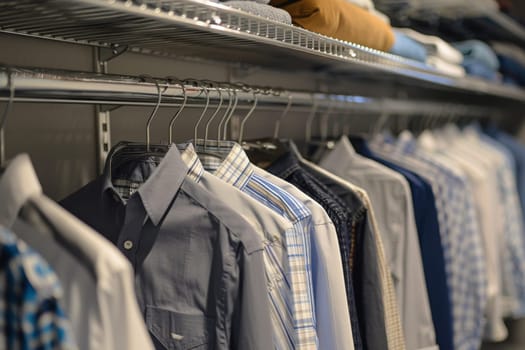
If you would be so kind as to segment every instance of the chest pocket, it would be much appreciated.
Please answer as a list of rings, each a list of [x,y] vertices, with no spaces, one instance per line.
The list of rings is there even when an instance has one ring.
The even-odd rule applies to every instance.
[[[210,350],[214,348],[212,337],[214,333],[214,321],[202,315],[193,315],[176,312],[170,310],[149,306],[147,306],[146,313],[146,319],[148,327],[152,335],[157,350]]]

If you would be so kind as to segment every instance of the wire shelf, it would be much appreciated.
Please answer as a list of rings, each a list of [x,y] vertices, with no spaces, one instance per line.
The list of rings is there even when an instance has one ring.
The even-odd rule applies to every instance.
[[[521,101],[525,101],[525,92],[518,89],[495,85],[478,79],[467,78],[459,79],[447,76],[420,63],[358,45],[327,37],[293,26],[280,23],[219,4],[201,0],[137,0],[133,1],[113,0],[8,0],[0,2],[0,31],[16,34],[110,48],[125,47],[131,51],[165,56],[194,57],[216,61],[239,62],[281,69],[309,70],[356,74],[362,78],[373,80],[391,79],[412,85],[428,86],[428,82],[435,87],[469,93],[494,96]]]

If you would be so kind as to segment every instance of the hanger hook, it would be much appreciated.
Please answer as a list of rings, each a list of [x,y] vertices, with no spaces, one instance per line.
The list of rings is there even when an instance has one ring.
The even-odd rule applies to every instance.
[[[5,164],[5,139],[4,128],[8,117],[11,111],[13,105],[15,94],[15,88],[13,80],[13,74],[11,68],[7,66],[7,84],[9,91],[9,99],[2,115],[0,122],[0,164]]]
[[[337,100],[336,100],[333,95],[329,105],[329,106],[325,113],[322,116],[320,120],[321,141],[325,141],[327,136],[328,128],[328,121],[331,114],[332,114],[336,104],[337,104]]]
[[[7,104],[2,115],[2,118],[0,124],[0,131],[3,131],[8,116],[12,108],[13,102],[14,102],[15,92],[15,88],[13,80],[13,76],[12,71],[10,67],[8,67],[7,70],[7,84],[9,91],[9,99]]]
[[[308,142],[312,141],[311,140],[312,130],[312,126],[318,107],[318,102],[314,95],[312,94],[311,93],[312,106],[312,110],[311,110],[306,122],[305,135],[305,140]]]
[[[254,102],[251,108],[247,114],[243,119],[241,122],[240,127],[240,129],[238,142],[240,145],[243,139],[244,129],[245,124],[252,114],[257,106],[258,99],[257,94],[257,93],[254,89],[253,94]]]
[[[204,85],[200,87],[203,89],[203,90],[206,96],[206,103],[204,108],[202,112],[195,125],[194,130],[194,141],[196,144],[197,140],[197,135],[198,127],[200,123],[205,115],[208,109],[210,101],[209,91],[207,86]]]
[[[238,96],[237,89],[235,89],[233,90],[234,98],[234,102],[231,110],[229,114],[224,122],[223,133],[223,140],[227,140],[227,129],[231,119],[237,108],[238,102]]]
[[[156,115],[159,108],[161,104],[162,97],[162,93],[163,91],[161,90],[159,82],[155,79],[154,78],[154,82],[156,86],[158,94],[157,100],[156,104],[147,121],[146,126],[146,142],[147,150],[149,153],[150,149],[150,130],[151,124]]]
[[[219,122],[218,126],[217,127],[217,140],[221,140],[221,132],[222,126],[228,115],[229,115],[230,109],[232,106],[233,101],[232,100],[232,89],[228,87],[227,91],[228,95],[228,105],[223,116]]]
[[[187,103],[187,93],[185,88],[185,84],[181,81],[176,80],[178,81],[177,82],[180,86],[182,90],[183,94],[183,100],[182,104],[170,121],[169,126],[169,136],[168,141],[170,146],[173,142],[173,127],[175,122],[179,117],[184,109]]]
[[[205,126],[204,148],[204,151],[206,148],[206,143],[207,145],[209,127],[222,107],[223,103],[223,95],[221,90],[218,86],[216,89],[219,95],[219,103],[216,109],[208,121]]]
[[[285,117],[288,113],[292,105],[292,103],[293,97],[291,93],[288,93],[288,102],[279,119],[276,121],[274,129],[274,139],[278,139],[280,131],[280,128],[281,124]]]
[[[385,100],[381,100],[380,105],[381,103],[381,113],[375,124],[372,129],[372,138],[373,138],[378,135],[385,124],[389,119],[390,115],[387,108],[386,109],[386,104],[387,104]]]

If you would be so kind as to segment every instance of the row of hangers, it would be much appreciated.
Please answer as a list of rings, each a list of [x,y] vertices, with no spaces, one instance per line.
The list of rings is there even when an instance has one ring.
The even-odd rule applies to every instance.
[[[266,161],[279,157],[287,148],[280,138],[282,122],[293,108],[294,94],[290,92],[263,87],[251,87],[240,84],[219,83],[207,80],[197,80],[191,79],[181,80],[170,76],[161,81],[147,76],[141,76],[141,81],[155,84],[157,95],[156,102],[147,119],[145,130],[146,142],[121,142],[112,149],[106,162],[108,166],[118,165],[121,161],[115,162],[114,155],[119,154],[122,162],[134,157],[156,156],[162,157],[173,143],[173,135],[174,125],[186,109],[189,99],[186,88],[189,85],[200,89],[199,97],[204,97],[205,102],[201,112],[196,120],[193,130],[194,141],[198,139],[198,131],[208,112],[212,110],[204,125],[203,149],[201,153],[217,157],[221,156],[210,152],[205,148],[216,141],[209,138],[211,125],[219,117],[215,140],[228,140],[228,129],[233,116],[239,109],[238,92],[251,93],[252,97],[248,110],[240,119],[239,131],[237,141],[256,160]],[[349,118],[341,118],[348,115],[348,101],[329,96],[329,102],[319,109],[318,100],[311,94],[312,101],[308,111],[305,126],[305,142],[306,146],[329,147],[339,136],[350,133]],[[274,124],[273,133],[270,137],[256,140],[244,140],[244,132],[246,124],[258,107],[258,99],[260,95],[286,96],[287,102]],[[180,86],[182,93],[182,101],[168,123],[168,142],[164,144],[151,144],[151,126],[162,104],[163,95],[172,84]],[[397,118],[398,129],[428,129],[445,121],[449,122],[460,118],[454,113],[446,114],[446,105],[443,110],[439,110],[425,118]],[[372,137],[386,128],[388,123],[395,119],[382,107],[382,112],[375,121],[370,123],[370,128],[364,136]],[[4,126],[12,107],[15,95],[15,89],[11,71],[8,67],[8,79],[9,99],[0,119],[0,134],[3,134]],[[313,138],[314,119],[320,116],[320,138]],[[216,106],[211,106],[211,91],[217,92],[218,100]]]

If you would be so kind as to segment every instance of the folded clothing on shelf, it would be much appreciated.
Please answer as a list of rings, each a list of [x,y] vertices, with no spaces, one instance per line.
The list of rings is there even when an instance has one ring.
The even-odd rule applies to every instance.
[[[499,42],[492,42],[491,45],[492,49],[496,52],[500,67],[500,71],[503,76],[503,83],[510,85],[518,85],[525,86],[525,51],[519,47],[515,45]]]
[[[425,46],[429,55],[432,55],[438,57],[442,60],[454,64],[461,64],[463,57],[460,51],[459,51],[439,37],[428,35],[423,34],[409,28],[396,28],[395,30],[404,34],[413,40]]]
[[[453,44],[456,49],[460,51],[463,55],[465,60],[469,59],[469,62],[475,61],[486,66],[486,67],[495,71],[499,70],[499,62],[495,52],[485,43],[481,41],[477,40],[466,40],[468,41],[458,42]]]
[[[500,63],[500,72],[508,79],[504,79],[504,83],[510,81],[518,84],[525,87],[525,65],[522,61],[517,60],[513,57],[502,55],[497,55]]]
[[[385,14],[379,11],[375,8],[374,3],[370,0],[346,0],[349,2],[362,8],[366,10],[370,13],[374,15],[386,23],[390,24],[390,18]]]
[[[426,62],[427,56],[427,51],[425,47],[421,44],[413,40],[401,32],[394,30],[395,40],[393,45],[389,52],[396,55],[422,62]]]
[[[480,77],[492,81],[500,81],[500,75],[498,74],[499,66],[499,62],[495,52],[484,42],[477,40],[468,40],[463,42],[453,43],[454,47],[462,53],[464,57],[462,64],[468,74],[474,76]]]
[[[491,46],[494,51],[499,55],[510,57],[519,62],[523,65],[525,65],[525,51],[518,46],[511,44],[500,42],[491,42]]]
[[[292,19],[289,13],[281,9],[273,7],[272,6],[256,2],[239,0],[235,0],[233,1],[227,1],[223,3],[226,5],[258,16],[268,19],[287,24],[292,24]]]
[[[450,76],[457,77],[463,77],[467,74],[465,70],[461,65],[451,63],[446,61],[440,57],[432,55],[427,57],[426,64],[431,67],[432,67],[441,72]]]
[[[491,68],[477,60],[468,58],[465,58],[462,64],[466,72],[470,75],[480,77],[492,81],[496,82],[501,80],[498,71]]]
[[[373,14],[368,12],[362,8],[345,0],[271,0],[270,4],[274,6],[282,8],[290,13],[294,24],[315,32],[331,37],[351,42],[382,51],[388,51],[394,43],[394,35],[391,26]]]

